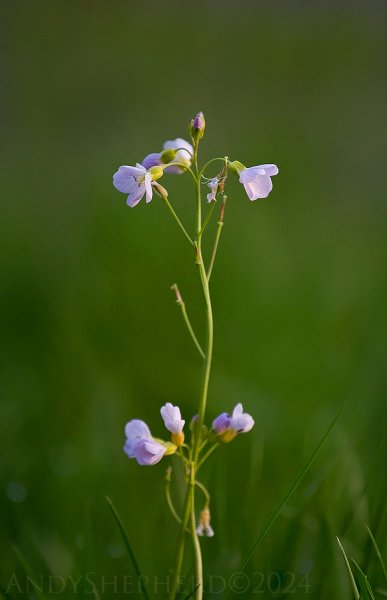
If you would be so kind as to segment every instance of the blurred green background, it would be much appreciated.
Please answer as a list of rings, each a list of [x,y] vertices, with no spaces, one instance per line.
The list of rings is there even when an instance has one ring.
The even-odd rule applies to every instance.
[[[352,598],[336,535],[378,588],[386,587],[364,525],[369,524],[383,552],[386,538],[385,496],[386,380],[386,77],[386,2],[174,2],[2,1],[0,5],[2,94],[0,99],[1,141],[1,413],[1,584],[13,597],[28,596],[11,544],[18,544],[38,576],[76,577],[92,571],[101,597],[123,594],[123,575],[132,571],[104,497],[109,494],[122,514],[153,597],[165,597],[162,581],[171,565],[177,529],[164,501],[165,460],[152,469],[141,468],[122,453],[124,424],[133,417],[145,419],[156,436],[164,432],[158,410],[167,400],[180,406],[187,420],[196,412],[201,369],[169,287],[178,282],[198,331],[203,333],[202,300],[190,249],[159,199],[130,210],[110,180],[120,164],[134,164],[169,138],[187,137],[187,123],[201,109],[206,114],[207,130],[201,148],[202,160],[225,154],[248,165],[275,162],[281,169],[269,199],[250,203],[238,181],[229,178],[226,222],[212,282],[216,326],[215,355],[207,421],[241,401],[257,422],[254,430],[216,453],[203,475],[212,492],[213,539],[203,541],[207,574],[230,578],[345,400],[350,404],[312,469],[284,511],[247,570],[253,584],[243,597],[275,597]],[[180,217],[191,226],[194,206],[189,178],[168,176],[162,180]],[[222,597],[219,583],[206,597]],[[56,595],[73,598],[72,585]],[[177,505],[182,493],[176,484]],[[282,582],[276,594],[277,573]]]

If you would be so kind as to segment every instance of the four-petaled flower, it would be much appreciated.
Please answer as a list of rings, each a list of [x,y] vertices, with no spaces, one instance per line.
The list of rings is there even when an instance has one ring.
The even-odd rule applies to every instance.
[[[127,201],[128,206],[133,207],[137,205],[145,194],[147,203],[151,201],[153,193],[151,184],[152,180],[152,174],[141,164],[137,163],[136,167],[123,165],[119,167],[118,171],[113,175],[113,185],[120,192],[128,194]]]
[[[243,407],[241,403],[238,403],[235,407],[232,414],[224,413],[220,414],[213,422],[212,426],[221,441],[228,442],[234,439],[238,433],[245,433],[251,430],[255,423],[253,418],[248,414],[243,412]]]
[[[253,201],[259,198],[266,198],[269,194],[273,187],[271,177],[279,173],[279,171],[276,165],[272,164],[266,164],[245,168],[236,168],[239,175],[239,180],[244,186],[246,192],[250,200]]]
[[[154,439],[146,423],[141,420],[135,419],[129,422],[128,422],[125,428],[125,433],[127,438],[124,449],[129,458],[135,458],[140,465],[153,465],[159,462],[163,457],[167,451],[167,447]]]

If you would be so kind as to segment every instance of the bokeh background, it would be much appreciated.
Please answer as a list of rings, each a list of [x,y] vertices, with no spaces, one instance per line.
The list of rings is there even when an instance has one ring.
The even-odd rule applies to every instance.
[[[269,199],[250,203],[237,180],[229,179],[226,222],[212,282],[216,324],[215,356],[207,421],[239,402],[257,419],[254,430],[218,451],[202,476],[211,488],[214,538],[203,542],[207,574],[230,578],[344,402],[349,405],[307,477],[289,502],[247,570],[253,584],[243,596],[344,599],[352,597],[336,535],[379,590],[386,586],[364,525],[369,524],[383,552],[386,538],[385,498],[386,290],[386,2],[215,1],[175,2],[1,0],[1,32],[1,317],[1,586],[13,597],[28,596],[23,573],[10,546],[17,544],[38,576],[78,577],[92,572],[101,597],[125,595],[123,576],[133,573],[104,496],[111,496],[125,522],[144,574],[150,576],[152,597],[165,597],[162,581],[171,565],[177,529],[164,501],[165,460],[152,469],[141,468],[122,453],[124,424],[133,417],[146,419],[155,435],[163,435],[159,409],[166,400],[179,405],[188,420],[196,411],[201,369],[169,287],[178,282],[198,331],[203,334],[202,301],[190,250],[160,200],[129,209],[110,181],[120,164],[134,164],[169,138],[187,137],[187,123],[200,110],[204,110],[208,127],[201,148],[203,160],[226,154],[249,165],[274,162],[281,168]],[[191,227],[194,207],[189,177],[168,177],[163,181],[181,218]],[[222,597],[220,578],[206,597]],[[177,506],[182,496],[178,476],[174,484]],[[73,597],[73,585],[55,595]]]

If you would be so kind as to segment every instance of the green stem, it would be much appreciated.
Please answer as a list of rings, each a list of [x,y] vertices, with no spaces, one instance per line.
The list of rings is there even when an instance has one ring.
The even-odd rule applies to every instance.
[[[207,214],[201,229],[199,233],[200,238],[201,237],[209,222],[212,216],[216,203],[217,202],[213,202],[211,207]]]
[[[191,532],[193,545],[194,549],[195,559],[196,583],[196,593],[195,591],[196,600],[202,600],[203,596],[203,569],[201,549],[199,539],[196,530],[195,507],[195,501],[194,496],[195,488],[196,487],[192,486],[191,493]]]
[[[179,290],[177,284],[173,284],[171,287],[172,290],[175,291],[177,304],[180,306],[184,320],[186,324],[188,330],[195,345],[203,359],[205,359],[205,355],[197,338],[194,332],[186,310],[185,304],[182,298]]]
[[[193,241],[187,232],[184,226],[177,215],[169,201],[167,197],[163,197],[163,199],[166,205],[170,211],[173,217],[177,223],[179,227],[190,244],[190,245],[194,246],[195,245]]]
[[[207,276],[208,282],[211,277],[212,271],[216,256],[219,242],[221,233],[223,228],[224,220],[224,213],[227,196],[223,196],[223,199],[221,207],[219,219],[217,223],[217,229],[214,244],[210,261],[209,266],[207,272]]]

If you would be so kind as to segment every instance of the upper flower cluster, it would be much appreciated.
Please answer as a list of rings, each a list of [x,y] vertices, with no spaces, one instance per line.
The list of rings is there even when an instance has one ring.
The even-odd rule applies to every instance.
[[[205,128],[205,119],[203,113],[199,112],[195,118],[191,120],[190,132],[193,145],[184,139],[180,138],[168,140],[163,144],[162,151],[149,153],[141,163],[137,163],[135,167],[124,165],[120,167],[113,177],[113,184],[118,191],[127,194],[127,204],[131,207],[136,206],[145,195],[147,203],[151,201],[154,189],[162,197],[167,198],[168,192],[156,181],[165,173],[172,173],[181,174],[191,167],[192,162],[197,145],[204,134]],[[279,173],[277,165],[267,164],[247,167],[238,161],[229,162],[225,157],[224,162],[231,172],[236,174],[244,187],[249,199],[253,201],[259,198],[266,198],[272,189],[271,177]],[[207,195],[208,202],[216,201],[217,194],[224,191],[224,183],[227,175],[223,172],[210,180],[204,178],[211,191]]]
[[[165,427],[171,434],[171,442],[153,437],[147,424],[143,420],[135,419],[128,422],[125,427],[126,441],[123,449],[129,458],[135,458],[140,465],[153,465],[159,462],[166,455],[174,454],[178,448],[184,445],[184,430],[185,421],[181,417],[180,408],[167,402],[160,410]],[[248,414],[243,412],[243,407],[240,403],[235,406],[231,416],[227,413],[222,413],[213,421],[209,439],[215,441],[230,442],[239,433],[245,433],[251,430],[254,425],[254,419]]]

